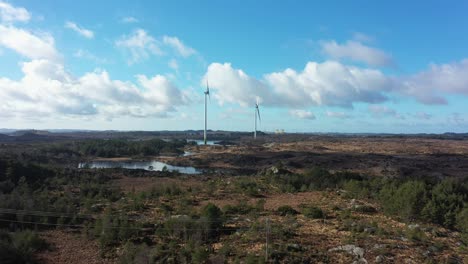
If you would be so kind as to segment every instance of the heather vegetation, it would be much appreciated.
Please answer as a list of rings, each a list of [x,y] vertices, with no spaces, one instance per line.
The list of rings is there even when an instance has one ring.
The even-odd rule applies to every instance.
[[[49,230],[74,230],[81,238],[96,244],[101,258],[122,263],[222,263],[226,262],[257,263],[266,260],[281,263],[304,262],[333,262],[334,255],[315,245],[316,237],[307,244],[307,237],[314,236],[316,225],[325,231],[324,236],[332,228],[344,233],[338,237],[340,243],[361,245],[381,239],[403,239],[412,245],[442,251],[449,249],[448,242],[439,242],[441,238],[448,237],[447,232],[453,232],[459,248],[450,253],[464,251],[468,246],[468,178],[402,177],[377,177],[345,171],[331,171],[317,166],[299,173],[289,171],[281,164],[274,166],[279,170],[263,170],[254,175],[217,177],[200,175],[190,176],[170,172],[141,174],[139,178],[154,179],[155,184],[136,189],[115,183],[124,176],[134,180],[134,174],[122,169],[103,170],[75,168],[14,159],[6,157],[0,159],[0,237],[1,263],[33,263],[38,253],[51,250],[40,234]],[[138,146],[139,142],[124,145],[121,141],[93,141],[77,147],[73,144],[66,145],[81,155],[141,155],[145,150],[129,150],[129,146]],[[391,257],[393,248],[375,250],[382,256]],[[114,150],[99,153],[95,150],[106,146]],[[186,143],[182,141],[170,146],[179,149]],[[383,217],[397,223],[391,226]]]

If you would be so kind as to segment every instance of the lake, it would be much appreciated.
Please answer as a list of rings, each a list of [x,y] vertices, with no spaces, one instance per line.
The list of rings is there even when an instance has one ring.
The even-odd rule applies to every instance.
[[[78,168],[95,168],[99,169],[114,168],[137,169],[141,169],[149,171],[162,171],[165,166],[168,171],[177,171],[184,174],[199,174],[202,172],[193,167],[175,166],[171,165],[158,161],[134,161],[130,160],[126,161],[115,161],[103,160],[101,161],[95,161],[79,163]]]

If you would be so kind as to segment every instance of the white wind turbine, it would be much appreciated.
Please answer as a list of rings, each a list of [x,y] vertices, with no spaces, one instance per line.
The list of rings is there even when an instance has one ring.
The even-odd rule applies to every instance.
[[[205,103],[204,122],[204,144],[207,145],[207,97],[211,98],[210,97],[209,87],[208,80],[207,83],[206,89],[204,93],[205,97]]]
[[[259,107],[259,100],[257,96],[256,101],[255,107],[254,120],[254,139],[256,139],[257,135],[257,116],[258,114],[258,118],[261,123],[261,121]]]

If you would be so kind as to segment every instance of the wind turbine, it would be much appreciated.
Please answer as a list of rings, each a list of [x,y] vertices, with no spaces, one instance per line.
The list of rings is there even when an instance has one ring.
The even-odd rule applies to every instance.
[[[207,80],[207,84],[206,89],[204,93],[205,97],[205,108],[204,131],[204,144],[207,145],[207,95],[210,99],[209,85]]]
[[[258,114],[258,118],[261,123],[261,121],[259,109],[259,101],[257,96],[255,107],[254,120],[255,120],[254,123],[254,139],[256,139],[257,135],[257,116]]]

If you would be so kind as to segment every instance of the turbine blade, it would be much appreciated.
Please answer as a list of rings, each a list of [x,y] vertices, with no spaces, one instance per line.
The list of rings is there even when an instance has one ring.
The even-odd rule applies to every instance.
[[[257,112],[259,119],[260,123],[261,121],[260,112],[257,104]]]

